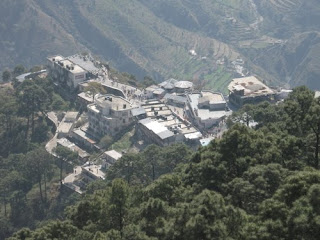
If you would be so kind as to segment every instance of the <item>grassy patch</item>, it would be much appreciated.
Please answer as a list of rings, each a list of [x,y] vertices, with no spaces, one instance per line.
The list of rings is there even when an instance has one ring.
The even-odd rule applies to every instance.
[[[232,73],[226,71],[226,70],[224,67],[220,66],[216,71],[209,75],[205,76],[205,80],[207,81],[205,88],[208,89],[216,91],[219,91],[226,95],[227,91],[227,87],[229,83],[232,78]]]
[[[132,139],[135,133],[135,128],[133,128],[122,136],[119,140],[112,144],[112,146],[108,149],[110,150],[112,149],[117,151],[120,152],[124,151],[128,152],[131,147],[133,146],[133,141]]]

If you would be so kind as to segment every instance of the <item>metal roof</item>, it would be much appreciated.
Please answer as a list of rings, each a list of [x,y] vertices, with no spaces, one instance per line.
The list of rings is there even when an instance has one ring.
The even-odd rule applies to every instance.
[[[132,109],[131,112],[134,117],[137,116],[141,115],[146,114],[146,112],[144,108],[143,107],[139,107],[139,108]]]
[[[165,130],[165,131],[158,133],[158,136],[162,139],[164,139],[174,136],[174,133],[169,130]]]
[[[175,85],[178,81],[178,80],[171,78],[159,84],[159,86],[165,89],[172,89],[176,86]]]
[[[180,96],[171,94],[167,94],[163,97],[168,100],[172,100],[177,102],[184,103],[188,100],[186,99],[188,98]]]
[[[116,160],[120,159],[122,156],[122,154],[114,150],[109,150],[111,151],[106,151],[105,154],[110,157]]]
[[[193,83],[189,81],[180,81],[176,83],[175,86],[177,88],[188,89],[193,87]]]
[[[155,120],[149,119],[151,118],[147,118],[145,119],[139,121],[139,122],[151,131],[157,135],[162,139],[164,139],[168,138],[175,135],[175,134],[162,124]]]

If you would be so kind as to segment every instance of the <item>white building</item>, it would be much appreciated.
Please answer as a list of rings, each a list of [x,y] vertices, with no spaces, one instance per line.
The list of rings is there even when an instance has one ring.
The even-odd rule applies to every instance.
[[[101,137],[105,135],[109,135],[113,136],[119,132],[124,128],[130,125],[133,121],[131,110],[134,108],[129,101],[121,97],[108,94],[106,95],[101,95],[96,98],[93,104],[88,105],[89,130],[95,134],[96,136]]]
[[[251,77],[236,78],[232,80],[228,87],[229,93],[229,101],[235,105],[239,107],[246,104],[253,104],[258,103],[264,101],[274,101],[276,93],[256,77],[254,76],[249,76]]]
[[[122,157],[122,154],[114,150],[111,150],[109,151],[104,152],[102,157],[103,161],[102,166],[104,169],[108,169],[110,165],[111,167],[116,161]]]
[[[83,68],[69,60],[64,58],[64,57],[58,55],[58,56],[51,57],[47,58],[47,63],[49,72],[53,78],[61,83],[64,83],[72,89],[77,88],[79,83],[83,82],[86,80],[87,76],[87,71],[83,69]]]
[[[58,136],[59,138],[66,137],[70,134],[73,128],[78,116],[78,112],[67,112],[64,117],[63,119],[59,125],[57,129]]]
[[[191,122],[193,122],[198,128],[203,129],[208,129],[212,127],[217,124],[226,117],[229,113],[227,110],[227,105],[225,100],[222,94],[214,92],[208,91],[201,91],[203,92],[188,94],[187,97],[188,116]]]

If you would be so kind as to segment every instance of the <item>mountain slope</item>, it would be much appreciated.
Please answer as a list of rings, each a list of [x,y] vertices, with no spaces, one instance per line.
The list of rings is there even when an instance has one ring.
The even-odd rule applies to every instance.
[[[119,1],[97,0],[91,3],[81,0],[73,1],[72,6],[65,4],[64,9],[69,13],[61,14],[59,10],[61,3],[49,1],[38,1],[39,6],[48,11],[47,14],[52,14],[64,26],[64,23],[69,23],[64,27],[70,30],[76,38],[91,49],[94,53],[112,61],[120,70],[132,72],[141,77],[145,72],[149,72],[155,77],[168,76],[177,72],[179,73],[185,71],[184,67],[186,62],[193,61],[188,54],[189,49],[194,49],[203,56],[207,56],[208,52],[212,52],[212,56],[208,56],[209,62],[206,66],[213,64],[216,59],[225,56],[231,59],[235,59],[239,54],[226,44],[212,38],[206,37],[196,33],[181,29],[159,18],[139,1],[129,1],[123,0]],[[134,62],[142,71],[134,71],[134,67],[126,66],[128,61]],[[196,72],[202,66],[196,66],[196,69],[186,70],[187,74]],[[73,16],[71,28],[68,19],[64,16],[69,16]],[[195,61],[194,65],[203,65],[201,62]],[[90,32],[95,29],[94,33]]]
[[[268,49],[268,54],[260,53],[258,55],[255,59],[255,63],[268,69],[273,76],[277,76],[277,78],[283,80],[281,81],[289,86],[297,86],[306,84],[313,89],[320,89],[320,71],[319,67],[320,63],[320,32],[310,32],[308,33],[298,34],[293,37],[282,45]]]
[[[71,54],[81,48],[77,41],[54,20],[44,13],[31,1],[27,0],[23,1],[15,0],[2,0],[0,6],[0,64],[1,68],[7,67],[11,67],[20,63],[30,66],[31,64],[41,63],[47,55],[59,52],[67,54]]]
[[[91,1],[81,0],[56,1],[48,0],[5,0],[0,2],[0,68],[11,67],[19,63],[29,66],[43,62],[46,56],[59,53],[66,55],[84,51],[89,51],[107,61],[120,70],[132,73],[140,78],[149,75],[158,80],[169,77],[194,80],[217,90],[224,90],[231,78],[237,75],[234,68],[229,63],[239,57],[245,60],[245,66],[251,73],[260,75],[268,82],[272,82],[276,85],[280,82],[287,83],[287,77],[293,78],[289,83],[296,84],[307,83],[311,87],[317,87],[308,80],[318,77],[312,69],[317,62],[304,61],[304,56],[297,55],[298,61],[293,61],[283,64],[283,69],[272,66],[275,53],[280,59],[286,58],[286,48],[291,48],[291,44],[304,42],[298,40],[310,32],[319,31],[320,5],[316,0],[305,2],[298,0],[263,0],[259,1],[251,0],[236,1],[232,0],[201,0],[197,1],[185,0],[116,0],[95,0]],[[315,54],[319,46],[311,40],[309,48]],[[217,60],[226,60],[222,67],[217,64]],[[299,66],[303,66],[303,73],[291,69],[300,69]],[[198,55],[192,56],[189,50],[194,50]]]

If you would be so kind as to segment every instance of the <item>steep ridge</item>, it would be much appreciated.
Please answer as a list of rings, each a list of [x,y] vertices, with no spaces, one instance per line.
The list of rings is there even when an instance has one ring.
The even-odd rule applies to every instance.
[[[61,15],[59,9],[63,3],[59,2],[54,2],[53,1],[37,1],[40,7],[59,20],[60,24],[65,27],[80,42],[96,54],[100,55],[109,60],[120,70],[132,72],[140,77],[147,72],[151,73],[153,77],[157,78],[173,76],[174,72],[180,73],[185,71],[187,75],[191,76],[196,72],[203,68],[209,68],[219,58],[225,56],[231,60],[235,59],[239,55],[236,51],[226,44],[212,38],[187,30],[182,29],[176,26],[164,21],[151,12],[139,1],[134,1],[130,2],[122,0],[116,2],[108,0],[97,0],[90,3],[80,0],[74,0],[72,6],[68,2],[63,6],[65,13]],[[194,49],[202,56],[206,56],[208,60],[207,63],[195,62],[188,71],[183,64],[187,60],[191,60],[188,53],[190,49]],[[72,16],[73,22],[64,26],[64,23],[70,22],[68,16]],[[135,63],[137,66],[128,67],[127,62]],[[142,69],[139,74],[134,68]],[[212,52],[211,56],[207,53]]]
[[[320,63],[320,33],[316,32],[310,32],[308,33],[298,34],[293,37],[282,45],[268,49],[268,54],[261,52],[255,59],[255,63],[268,69],[272,75],[276,76],[280,80],[289,87],[294,87],[305,84],[313,89],[320,89],[320,71],[319,67]]]
[[[42,63],[47,55],[59,53],[67,55],[88,50],[121,71],[129,72],[142,79],[147,74],[158,80],[169,77],[174,77],[192,80],[211,81],[210,87],[219,90],[221,85],[226,86],[234,74],[232,69],[226,67],[218,80],[214,76],[220,70],[217,65],[217,60],[225,58],[230,62],[239,56],[244,59],[251,73],[260,75],[268,81],[298,84],[307,83],[309,87],[315,87],[311,80],[305,78],[316,78],[313,65],[317,63],[315,55],[318,51],[318,44],[313,41],[305,42],[311,45],[294,54],[296,61],[286,62],[288,50],[300,43],[311,32],[318,32],[320,28],[320,3],[316,0],[303,1],[299,0],[245,0],[241,1],[229,0],[152,0],[94,0],[90,1],[82,0],[24,0],[2,0],[0,4],[0,70],[22,63],[27,66]],[[278,67],[273,66],[274,56],[278,56],[281,63]],[[307,51],[307,56],[313,55],[311,59],[299,54]],[[196,56],[190,55],[189,50],[195,50]],[[305,66],[302,72],[294,69],[300,69],[299,66]]]
[[[67,32],[52,18],[47,15],[36,6],[33,1],[28,0],[24,1],[16,0],[3,0],[0,4],[0,55],[1,53],[0,64],[1,68],[8,67],[21,63],[27,66],[39,63],[48,55],[58,52],[62,52],[70,54],[84,47],[76,42],[72,35]]]
[[[306,1],[300,0],[258,0],[260,1],[255,0],[258,9],[262,16],[267,20],[263,26],[265,31],[273,34],[277,37],[287,38],[297,33],[302,32],[315,31],[319,31],[320,25],[320,5],[319,1],[315,0],[310,0]]]

